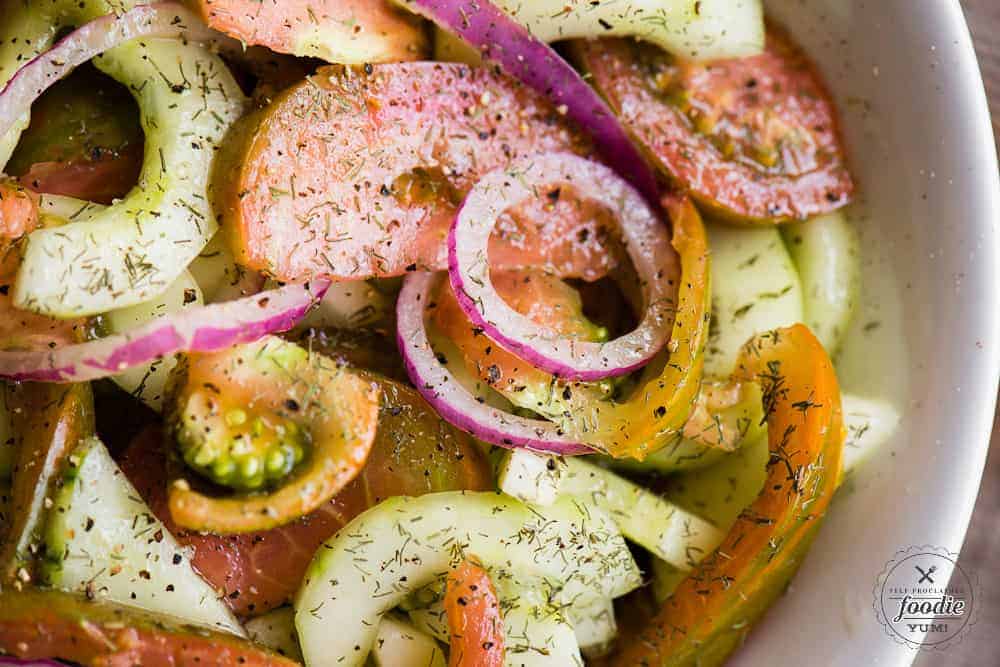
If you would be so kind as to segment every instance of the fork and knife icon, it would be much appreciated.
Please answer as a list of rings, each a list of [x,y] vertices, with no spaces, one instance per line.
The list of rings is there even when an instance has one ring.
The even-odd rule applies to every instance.
[[[915,569],[919,572],[920,576],[918,581],[918,585],[924,583],[925,581],[931,584],[935,583],[931,575],[935,573],[937,569],[937,566],[932,566],[926,570],[925,570],[918,565],[914,565]]]

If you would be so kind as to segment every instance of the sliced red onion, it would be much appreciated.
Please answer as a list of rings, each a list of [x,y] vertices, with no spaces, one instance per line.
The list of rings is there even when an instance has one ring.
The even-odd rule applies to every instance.
[[[296,324],[323,295],[330,283],[326,280],[303,285],[292,284],[233,301],[184,310],[173,315],[162,317],[128,332],[96,340],[49,350],[0,350],[0,379],[52,382],[81,382],[107,377],[172,354],[191,351],[208,352],[254,341],[270,333],[288,330]]]
[[[658,206],[659,188],[653,171],[612,110],[592,87],[549,45],[530,34],[526,29],[487,0],[395,0],[412,11],[424,17],[479,50],[485,59],[497,62],[509,73],[549,99],[592,136],[607,163],[636,187],[654,208]]]
[[[67,35],[50,49],[31,60],[14,75],[0,93],[0,136],[4,136],[20,118],[30,111],[31,104],[50,86],[70,73],[73,69],[106,51],[135,38],[146,37],[186,38],[194,41],[217,42],[223,39],[219,34],[206,27],[194,13],[177,3],[166,2],[139,6],[119,15],[107,14],[87,23]]]
[[[594,449],[565,436],[553,422],[523,418],[488,405],[475,397],[438,359],[431,346],[426,327],[424,311],[436,278],[433,273],[410,273],[405,280],[397,302],[397,341],[408,374],[415,387],[445,420],[481,440],[506,448],[527,448],[535,451],[567,455],[594,453]]]
[[[606,166],[568,153],[550,153],[524,157],[483,177],[468,194],[451,227],[448,238],[449,274],[454,292],[466,315],[490,338],[535,367],[562,378],[589,381],[627,374],[645,365],[669,341],[676,286],[664,278],[664,269],[676,261],[667,228],[638,192]],[[487,245],[500,214],[531,197],[536,197],[541,186],[568,184],[581,196],[597,202],[618,215],[622,238],[639,278],[645,312],[637,328],[626,335],[606,343],[590,342],[560,335],[514,310],[497,292],[491,280]]]

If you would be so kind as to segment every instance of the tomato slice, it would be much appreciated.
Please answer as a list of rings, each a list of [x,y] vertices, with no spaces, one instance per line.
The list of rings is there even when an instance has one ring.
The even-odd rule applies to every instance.
[[[593,152],[590,143],[541,97],[493,69],[427,62],[369,66],[363,69],[329,67],[278,95],[273,103],[241,120],[216,164],[216,204],[239,262],[285,282],[321,275],[340,280],[399,275],[418,269],[444,269],[447,265],[445,237],[458,205],[481,176],[526,154],[553,151]],[[551,190],[500,218],[490,249],[491,265],[500,268],[542,268],[557,275],[598,279],[615,264],[607,246],[616,227],[612,213],[562,187]]]
[[[10,179],[0,177],[0,279],[12,277],[20,265],[21,256],[18,241],[37,227],[39,219],[38,206],[38,197],[31,191]]]
[[[612,387],[611,383],[589,383],[559,380],[526,362],[494,342],[470,321],[458,302],[451,285],[444,280],[429,310],[431,322],[438,332],[454,343],[462,355],[467,370],[519,407],[547,416],[559,415],[569,410],[580,409],[587,401],[606,400]],[[491,277],[498,293],[515,311],[559,334],[587,341],[606,340],[608,331],[597,326],[584,315],[580,293],[559,278],[537,270],[520,271],[491,271]]]
[[[288,601],[299,585],[309,563],[320,544],[363,510],[393,495],[418,495],[434,491],[493,489],[492,474],[485,457],[471,439],[441,421],[411,387],[384,380],[379,429],[365,468],[360,475],[331,501],[293,523],[267,531],[227,536],[202,534],[178,528],[171,519],[167,503],[166,468],[161,431],[155,427],[140,434],[127,449],[119,464],[155,513],[182,544],[194,547],[193,566],[211,583],[225,594],[232,609],[241,616],[255,616]]]
[[[15,655],[20,658],[40,660],[52,657],[94,667],[120,667],[138,665],[145,667],[172,667],[201,664],[222,667],[293,667],[297,663],[233,636],[201,629],[195,630],[172,626],[160,617],[102,601],[88,601],[63,592],[31,590],[20,592],[6,590],[0,594],[0,653]]]
[[[445,605],[450,634],[450,650],[449,667],[501,667],[504,663],[504,625],[502,620],[499,599],[486,570],[474,560],[466,559],[456,569],[449,573],[446,586]]]
[[[428,39],[418,19],[387,0],[280,0],[198,0],[193,3],[209,26],[236,38],[248,45],[262,45],[280,53],[320,57],[332,62],[362,63],[367,62],[386,62],[419,59],[427,49]]]
[[[632,40],[610,39],[575,42],[575,54],[595,85],[660,168],[703,205],[722,217],[743,222],[779,222],[804,218],[840,208],[849,202],[854,191],[839,133],[835,108],[814,64],[784,31],[772,25],[768,29],[765,53],[758,56],[705,63],[682,62],[653,46]]]

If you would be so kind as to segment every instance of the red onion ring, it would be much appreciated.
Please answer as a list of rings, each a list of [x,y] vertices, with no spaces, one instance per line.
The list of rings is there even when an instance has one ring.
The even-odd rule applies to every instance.
[[[554,423],[520,417],[485,404],[472,395],[437,358],[428,338],[424,310],[435,281],[435,274],[421,272],[409,274],[405,280],[397,301],[397,342],[408,374],[413,384],[443,419],[481,440],[506,448],[523,448],[562,455],[593,454],[596,450],[564,436]]]
[[[523,27],[487,0],[395,0],[400,4],[431,21],[479,50],[485,59],[498,63],[509,73],[546,97],[591,135],[608,164],[635,186],[656,210],[659,202],[659,188],[653,171],[614,113],[594,89],[585,82],[578,72],[547,44],[532,35]]]
[[[196,41],[220,41],[220,36],[205,26],[197,16],[181,5],[168,2],[149,5],[140,5],[119,15],[109,14],[90,21],[63,38],[51,48],[28,62],[14,75],[0,93],[0,136],[5,135],[18,120],[30,111],[31,104],[52,84],[69,74],[73,69],[106,51],[130,40],[141,37],[157,37],[184,38]]]
[[[560,378],[587,381],[625,375],[647,364],[669,340],[676,286],[663,278],[663,269],[675,260],[668,231],[638,192],[607,167],[569,153],[549,153],[525,157],[500,170],[485,175],[468,194],[452,224],[448,238],[450,280],[459,303],[472,323],[482,328],[486,336],[534,366]],[[590,342],[558,335],[511,308],[497,292],[491,280],[487,245],[500,214],[537,193],[537,188],[558,183],[571,185],[580,195],[593,200],[617,214],[624,243],[638,275],[643,294],[645,313],[636,330],[607,343]]]
[[[0,379],[51,382],[81,382],[107,377],[172,354],[189,351],[210,352],[257,340],[267,334],[286,330],[295,325],[324,294],[330,283],[325,280],[303,285],[292,284],[237,300],[190,309],[152,321],[131,331],[101,339],[54,349],[0,351]]]

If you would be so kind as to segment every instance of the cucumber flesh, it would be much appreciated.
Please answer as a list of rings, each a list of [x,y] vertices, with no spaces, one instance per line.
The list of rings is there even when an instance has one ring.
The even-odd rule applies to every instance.
[[[504,658],[504,667],[583,667],[583,661],[574,628],[563,612],[549,601],[549,595],[541,590],[518,587],[506,595],[501,588],[501,606],[503,611],[505,651]]]
[[[653,558],[650,564],[652,583],[652,591],[654,598],[658,605],[662,605],[666,600],[670,598],[678,586],[690,573],[681,571],[662,560],[657,558]]]
[[[176,40],[151,39],[128,42],[95,59],[96,66],[130,88],[137,97],[145,136],[145,161],[138,185],[122,200],[105,209],[86,222],[77,222],[55,229],[39,229],[31,233],[15,286],[14,303],[20,308],[62,318],[92,315],[148,301],[165,291],[204,247],[217,228],[208,193],[211,162],[229,126],[244,112],[245,98],[221,59],[202,46]]]
[[[503,615],[505,648],[504,667],[565,667],[583,664],[578,637],[579,633],[571,619],[581,617],[583,625],[587,624],[586,614],[593,612],[595,605],[604,606],[608,601],[600,600],[579,610],[575,604],[563,610],[550,603],[551,592],[543,588],[525,586],[512,582],[495,582]],[[424,633],[446,643],[450,642],[450,633],[445,609],[440,596],[426,607],[410,610],[409,615],[415,627]],[[583,628],[588,637],[596,637],[606,633],[606,628]]]
[[[244,623],[249,639],[291,659],[301,662],[302,659],[294,626],[294,611],[292,607],[286,606],[271,610]]]
[[[547,506],[557,501],[563,477],[568,468],[568,464],[564,458],[550,454],[538,453],[519,448],[505,452],[497,471],[498,489],[522,501]]]
[[[883,401],[863,398],[845,393],[842,398],[845,425],[847,433],[842,464],[844,477],[851,475],[858,467],[862,465],[887,441],[892,437],[900,421],[900,414],[894,407]]]
[[[725,533],[701,517],[610,471],[577,458],[567,460],[568,470],[564,477],[559,491],[575,498],[581,503],[600,508],[610,516],[625,537],[650,551],[654,555],[685,571],[692,569],[721,543]]]
[[[799,276],[779,232],[773,228],[733,227],[707,221],[706,225],[711,251],[712,317],[709,340],[705,357],[705,373],[707,377],[728,378],[733,371],[740,349],[754,334],[804,321],[803,294]]]
[[[176,281],[163,293],[147,302],[108,312],[104,317],[109,334],[123,333],[161,317],[177,313],[188,307],[197,307],[204,303],[201,291],[193,276],[187,271],[183,271]],[[157,412],[161,411],[165,387],[171,371],[177,364],[176,358],[172,356],[135,367],[112,377],[115,383]]]
[[[245,632],[226,605],[192,567],[189,555],[151,512],[98,439],[90,438],[74,451],[64,472],[63,487],[57,494],[45,528],[45,554],[42,570],[43,580],[50,585],[72,592],[107,598],[118,603],[173,617],[187,623],[245,636]]]
[[[523,450],[508,452],[501,466],[499,487],[510,495],[519,495],[524,501],[541,505],[551,504],[555,498],[567,496],[586,506],[599,508],[611,518],[625,537],[682,570],[688,571],[718,546],[724,534],[709,522],[672,504],[647,489],[624,478],[611,471],[577,457],[563,459],[544,454],[537,454]]]
[[[197,257],[189,263],[188,270],[198,285],[206,303],[213,303],[233,300],[247,295],[244,291],[245,280],[250,270],[238,265],[222,234],[216,233]]]
[[[612,600],[603,600],[585,608],[569,607],[568,614],[573,626],[577,642],[583,655],[588,658],[596,658],[607,654],[613,647],[618,631],[613,602]]]
[[[0,88],[1,90],[20,68],[48,48],[54,40],[57,32],[57,27],[40,8],[21,3],[9,4],[4,7],[3,31],[0,35]],[[0,172],[2,172],[14,151],[21,134],[29,126],[30,114],[26,113],[22,118],[18,119],[6,134],[0,135]]]
[[[529,506],[508,496],[494,493],[445,492],[417,497],[394,497],[363,513],[321,546],[310,566],[295,602],[296,625],[307,664],[362,665],[371,650],[380,618],[422,587],[442,579],[467,553],[475,556],[490,569],[496,586],[513,580],[519,586],[546,585],[552,588],[555,602],[579,604],[623,595],[641,584],[641,575],[619,531],[605,514],[566,498],[549,507]]]
[[[676,56],[690,60],[707,60],[755,55],[764,48],[764,12],[760,0],[703,0],[697,3],[690,0],[656,0],[652,2],[567,2],[563,0],[495,0],[495,4],[541,40],[550,42],[567,39],[621,36],[637,38],[654,44]]]
[[[444,650],[435,638],[421,631],[395,614],[386,614],[379,625],[372,653],[373,663],[379,667],[445,667],[446,663]]]
[[[835,212],[781,228],[783,236],[802,283],[804,304],[804,321],[816,335],[831,357],[837,353],[850,324],[857,302],[861,278],[860,249],[857,234],[842,212]]]

